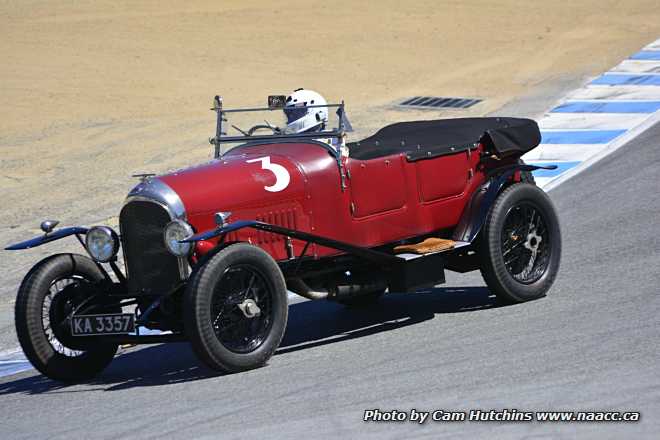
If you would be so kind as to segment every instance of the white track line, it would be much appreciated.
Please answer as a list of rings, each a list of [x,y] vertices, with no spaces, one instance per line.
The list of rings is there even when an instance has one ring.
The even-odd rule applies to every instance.
[[[617,99],[624,100],[660,100],[660,87],[648,87],[644,88],[637,86],[599,86],[591,85],[584,88],[573,91],[567,95],[567,99],[574,100],[583,100],[598,99],[613,100]]]
[[[525,161],[529,162],[546,161],[557,161],[582,162],[593,156],[603,149],[603,144],[583,144],[579,145],[573,144],[559,144],[547,145],[543,144],[533,150],[525,156]]]
[[[32,365],[27,360],[21,350],[17,348],[17,349],[8,350],[0,352],[0,377],[8,376],[20,373],[21,372],[33,369]]]
[[[660,39],[659,39],[652,43],[651,43],[643,48],[643,50],[660,50]]]
[[[625,60],[611,70],[611,72],[630,73],[636,73],[647,74],[660,73],[660,61],[652,60]]]
[[[648,114],[635,114],[637,113],[623,114],[595,113],[549,113],[539,123],[541,130],[556,129],[598,129],[604,127],[611,129],[629,129],[635,127],[648,118]]]

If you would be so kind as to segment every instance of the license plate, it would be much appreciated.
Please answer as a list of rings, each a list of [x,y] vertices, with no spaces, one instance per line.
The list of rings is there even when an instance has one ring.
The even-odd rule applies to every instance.
[[[135,316],[132,314],[105,314],[101,315],[81,315],[72,317],[71,328],[73,336],[106,335],[121,334],[132,333],[135,329]]]

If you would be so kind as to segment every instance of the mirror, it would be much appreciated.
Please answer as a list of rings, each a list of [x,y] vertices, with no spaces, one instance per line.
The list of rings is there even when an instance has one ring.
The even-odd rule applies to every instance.
[[[284,108],[286,100],[286,96],[284,95],[269,95],[268,98],[268,107],[272,109]]]

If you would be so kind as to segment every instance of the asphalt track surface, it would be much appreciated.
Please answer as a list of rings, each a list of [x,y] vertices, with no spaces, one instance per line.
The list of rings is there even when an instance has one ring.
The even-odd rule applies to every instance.
[[[287,334],[280,350],[265,369],[220,377],[199,366],[187,344],[153,346],[124,352],[94,383],[64,387],[31,371],[0,379],[0,430],[3,438],[167,437],[178,438],[290,438],[294,436],[317,438],[394,437],[469,438],[655,438],[660,430],[660,353],[657,345],[660,338],[660,176],[660,123],[583,173],[550,192],[562,221],[564,251],[560,274],[548,297],[525,304],[501,307],[489,293],[478,274],[448,275],[448,286],[414,294],[390,294],[375,308],[355,312],[327,302],[302,302],[291,306]],[[643,419],[637,423],[524,423],[428,422],[424,425],[362,422],[364,409],[454,410],[515,408],[521,410],[641,410]]]

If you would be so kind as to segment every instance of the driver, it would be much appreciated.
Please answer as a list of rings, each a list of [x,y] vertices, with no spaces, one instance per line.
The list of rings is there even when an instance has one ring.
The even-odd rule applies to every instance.
[[[310,90],[299,88],[286,98],[285,105],[283,109],[287,122],[284,132],[290,134],[309,132],[316,132],[324,130],[328,119],[328,111],[327,107],[318,107],[308,108],[307,106],[327,105],[327,101],[317,92]]]

